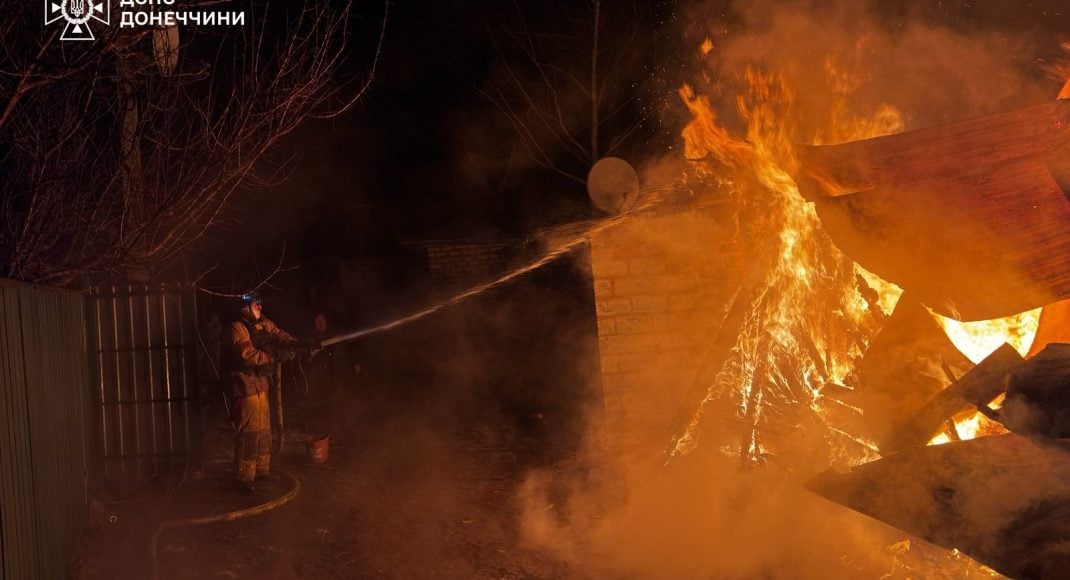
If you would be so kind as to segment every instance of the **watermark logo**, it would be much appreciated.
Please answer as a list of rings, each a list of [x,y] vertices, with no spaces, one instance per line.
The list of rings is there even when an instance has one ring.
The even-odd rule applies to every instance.
[[[174,9],[177,0],[118,0],[119,29],[150,27],[154,29],[154,33],[181,26],[242,26],[245,22],[245,11],[210,11],[198,9]],[[44,0],[44,18],[46,27],[62,20],[66,23],[60,40],[95,40],[92,28],[94,20],[106,26],[111,25],[111,5],[116,0]]]
[[[47,26],[61,20],[65,21],[66,25],[60,38],[65,41],[72,40],[95,40],[90,23],[94,20],[105,25],[110,25],[110,0],[44,0],[45,25]]]

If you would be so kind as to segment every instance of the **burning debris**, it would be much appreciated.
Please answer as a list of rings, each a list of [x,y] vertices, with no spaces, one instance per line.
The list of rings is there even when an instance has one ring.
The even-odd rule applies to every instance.
[[[736,106],[746,137],[734,134],[706,97],[685,85],[679,93],[693,117],[683,133],[693,170],[687,179],[711,181],[734,208],[735,245],[746,249],[747,266],[717,336],[736,336],[705,362],[709,386],[700,404],[671,442],[670,458],[691,453],[703,435],[716,437],[712,444],[752,466],[771,462],[792,472],[810,460],[789,454],[793,431],[824,432],[824,448],[818,453],[833,469],[810,481],[810,490],[944,547],[958,550],[1012,577],[1045,577],[1070,565],[1066,548],[1070,449],[1059,440],[1070,435],[1070,346],[1033,340],[1042,334],[1065,340],[1051,316],[1045,330],[1041,309],[1070,295],[1070,149],[1070,99],[904,134],[899,113],[885,104],[867,118],[847,115],[850,83],[835,83],[836,68],[829,62],[832,112],[814,134],[803,134],[794,109],[796,96],[786,78],[748,68]],[[707,417],[734,416],[738,440],[707,427]],[[798,142],[839,144],[797,146]]]
[[[956,381],[933,397],[919,412],[907,421],[881,448],[885,454],[929,443],[936,444],[953,440],[969,439],[977,434],[975,430],[964,434],[952,418],[973,410],[982,412],[1005,391],[1012,369],[1022,362],[1021,356],[1011,347],[1004,345],[987,358]]]
[[[1062,441],[1042,443],[1016,435],[1002,435],[936,446],[918,447],[855,468],[849,473],[826,472],[811,481],[808,487],[821,495],[941,546],[960,551],[1007,575],[1018,578],[1058,578],[1070,565],[1070,556],[1065,541],[1070,520],[1070,448]]]
[[[1063,188],[1070,183],[1066,148],[1070,138],[1070,99],[939,127],[837,145],[798,148],[801,162],[800,187],[815,204],[825,229],[843,251],[876,274],[916,294],[919,300],[942,314],[962,320],[988,320],[1035,309],[1070,295],[1070,266],[1064,258],[1070,250],[1070,206]]]
[[[882,448],[883,459],[858,466],[845,473],[829,470],[808,482],[807,487],[819,495],[890,524],[940,546],[960,551],[1004,574],[1018,578],[1055,578],[1070,565],[1070,555],[1065,542],[1070,524],[1070,485],[1066,484],[1070,469],[1070,399],[1065,388],[1070,382],[1070,344],[1051,344],[1030,360],[1024,360],[1010,345],[1004,345],[936,396]],[[960,425],[950,420],[972,410],[990,425],[990,432],[960,433]]]
[[[1069,101],[987,117],[951,126],[836,146],[803,149],[805,174],[823,222],[839,247],[904,288],[934,310],[966,320],[1010,316],[971,325],[933,314],[950,339],[977,365],[960,377],[945,358],[939,366],[950,383],[878,446],[886,458],[860,466],[845,475],[829,471],[811,481],[810,487],[821,495],[948,548],[960,550],[1002,572],[1017,577],[1048,577],[1066,568],[1070,558],[1064,547],[1067,499],[1063,471],[1070,469],[1070,455],[1059,439],[1070,433],[1070,400],[1064,388],[1070,381],[1070,346],[1053,343],[1027,362],[1023,360],[1037,332],[1041,307],[1064,297],[1068,291],[1065,267],[1070,207],[1063,189]],[[978,362],[986,350],[985,339],[1010,342]],[[970,440],[978,436],[1008,432],[1018,434]],[[956,215],[953,223],[940,227],[946,215]],[[924,447],[928,443],[956,443],[935,448]]]

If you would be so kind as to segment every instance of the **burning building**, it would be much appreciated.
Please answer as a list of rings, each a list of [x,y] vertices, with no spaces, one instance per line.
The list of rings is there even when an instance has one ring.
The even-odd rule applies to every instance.
[[[1070,107],[1066,88],[1054,102],[910,131],[895,108],[883,104],[867,116],[852,115],[847,104],[852,85],[830,60],[825,70],[830,86],[829,115],[807,133],[800,128],[795,90],[787,76],[748,67],[735,105],[739,129],[722,119],[709,99],[686,84],[678,93],[692,116],[683,133],[687,162],[669,198],[635,212],[638,218],[590,236],[604,400],[604,433],[617,448],[648,453],[662,444],[669,463],[705,447],[742,464],[795,475],[829,470],[806,483],[816,493],[952,551],[947,559],[907,566],[908,573],[951,574],[961,551],[997,571],[1015,577],[1050,577],[1067,567],[1064,478],[1070,462],[1064,443],[1066,363],[1065,299],[1070,293],[1066,256],[1070,239],[1070,175],[1067,171]],[[665,188],[651,187],[642,196],[661,198]]]

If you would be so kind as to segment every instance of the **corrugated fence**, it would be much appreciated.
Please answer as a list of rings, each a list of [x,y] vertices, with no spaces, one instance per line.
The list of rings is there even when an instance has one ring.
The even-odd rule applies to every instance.
[[[196,295],[190,286],[174,284],[129,284],[92,289],[89,295],[87,316],[91,377],[97,391],[100,450],[106,478],[111,481],[134,481],[181,471],[201,456],[196,356]]]
[[[78,293],[0,280],[0,578],[13,580],[65,578],[89,511],[90,483],[95,443],[93,418],[96,404],[90,381],[83,296]]]

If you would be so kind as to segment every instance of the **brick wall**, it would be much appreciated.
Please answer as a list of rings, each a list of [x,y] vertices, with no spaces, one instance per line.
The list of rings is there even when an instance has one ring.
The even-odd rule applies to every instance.
[[[473,286],[505,273],[516,254],[517,243],[509,241],[496,241],[444,241],[427,243],[428,264],[431,283],[436,292],[440,292]]]
[[[697,212],[635,218],[591,238],[591,263],[594,281],[606,436],[625,447],[651,450],[668,445],[670,437],[700,401],[705,386],[695,384],[695,376],[706,349],[718,327],[732,288],[724,282],[729,275],[721,248],[727,235],[710,216]]]

